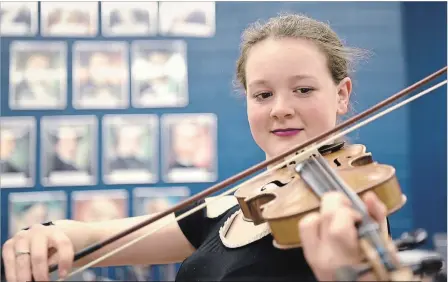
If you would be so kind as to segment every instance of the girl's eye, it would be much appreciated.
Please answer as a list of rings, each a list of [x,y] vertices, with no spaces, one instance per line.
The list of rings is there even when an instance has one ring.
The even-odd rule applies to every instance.
[[[271,92],[264,92],[260,93],[255,95],[254,94],[255,98],[260,99],[265,99],[269,98],[272,94]]]
[[[296,92],[299,92],[301,94],[307,94],[313,90],[312,88],[308,88],[304,87],[305,88],[300,88],[296,89]]]

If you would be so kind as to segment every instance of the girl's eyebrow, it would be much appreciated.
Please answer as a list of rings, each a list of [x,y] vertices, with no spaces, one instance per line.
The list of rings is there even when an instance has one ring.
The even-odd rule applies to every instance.
[[[306,74],[297,74],[299,75],[294,75],[289,78],[289,81],[295,81],[309,79],[316,80],[314,76]],[[268,83],[266,80],[260,79],[258,79],[253,81],[248,84],[249,87],[261,86],[265,86],[269,84]]]

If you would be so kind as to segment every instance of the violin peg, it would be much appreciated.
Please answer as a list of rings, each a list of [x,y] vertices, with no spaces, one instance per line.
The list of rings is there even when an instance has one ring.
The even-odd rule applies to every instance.
[[[403,233],[400,239],[394,241],[394,243],[398,251],[413,249],[425,243],[427,239],[428,235],[426,231],[423,229],[418,229],[412,232],[407,232]]]

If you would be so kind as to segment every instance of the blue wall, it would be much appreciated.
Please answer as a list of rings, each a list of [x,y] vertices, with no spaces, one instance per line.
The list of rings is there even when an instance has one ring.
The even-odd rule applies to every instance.
[[[241,31],[251,22],[273,16],[282,11],[302,12],[323,21],[329,21],[340,36],[350,45],[371,50],[375,56],[359,66],[354,78],[354,99],[356,113],[364,110],[406,87],[417,80],[446,65],[446,3],[352,2],[259,2],[216,2],[216,35],[212,38],[183,38],[187,44],[190,103],[186,108],[167,109],[85,110],[76,112],[71,105],[71,79],[68,80],[68,106],[66,110],[56,111],[13,111],[8,108],[8,75],[9,47],[12,41],[23,39],[16,37],[4,38],[1,42],[1,112],[2,116],[35,116],[38,122],[43,116],[60,115],[95,114],[99,120],[106,114],[119,114],[154,113],[158,115],[165,113],[181,113],[212,112],[218,116],[219,182],[262,160],[264,156],[251,139],[246,117],[244,99],[235,94],[232,85]],[[394,237],[415,227],[427,228],[431,232],[446,231],[446,99],[446,87],[411,105],[400,109],[363,128],[351,136],[354,142],[364,143],[377,161],[395,166],[404,192],[408,197],[408,204],[391,218],[391,226]],[[44,188],[37,179],[35,187],[28,189],[5,189],[1,191],[1,242],[5,242],[8,223],[7,205],[8,193],[22,191],[64,190],[68,192],[68,200],[72,191],[96,189],[124,188],[131,192],[136,185],[104,185],[100,179],[98,185],[83,187],[64,187]],[[194,194],[208,187],[211,183],[188,184]],[[70,51],[75,39],[64,38]],[[52,40],[39,35],[31,40]],[[99,36],[95,40],[118,40]],[[68,69],[72,68],[70,52],[68,58]],[[169,186],[161,181],[153,186]],[[138,38],[124,38],[123,41],[130,42]],[[37,149],[41,145],[37,134]],[[40,175],[39,165],[35,175]],[[37,161],[41,153],[37,150]],[[158,36],[153,39],[166,39]],[[101,141],[101,129],[98,135]]]
[[[445,86],[410,105],[409,121],[411,126],[409,132],[409,148],[411,180],[410,186],[413,197],[411,203],[413,210],[414,227],[424,227],[432,235],[437,232],[446,232],[447,228],[446,208],[447,204],[447,90]],[[413,83],[446,65],[447,59],[447,4],[442,2],[427,4],[429,3],[406,2],[403,12],[404,36],[406,44],[406,59],[407,79],[409,83]],[[442,81],[442,77],[436,81]]]

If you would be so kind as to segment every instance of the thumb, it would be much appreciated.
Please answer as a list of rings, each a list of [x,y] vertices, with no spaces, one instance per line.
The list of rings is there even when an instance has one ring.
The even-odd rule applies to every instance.
[[[299,230],[299,234],[303,251],[305,256],[310,264],[317,260],[318,252],[316,251],[316,247],[319,246],[320,240],[320,217],[319,213],[315,212],[307,215],[301,219],[298,226]]]

